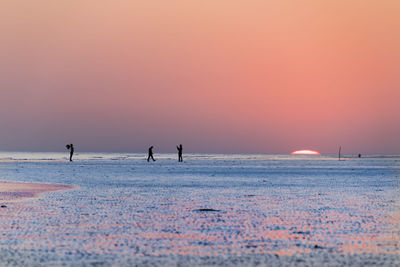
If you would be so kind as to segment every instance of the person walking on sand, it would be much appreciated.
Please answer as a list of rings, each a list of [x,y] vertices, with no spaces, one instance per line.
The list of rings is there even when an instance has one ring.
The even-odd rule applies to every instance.
[[[74,147],[73,144],[67,144],[66,147],[69,151],[70,149],[70,158],[69,160],[71,163],[73,155],[74,151]]]
[[[148,150],[148,156],[147,160],[149,163],[150,157],[154,162],[155,160],[153,156],[153,150],[152,152],[153,146],[151,146]]]
[[[183,162],[182,151],[183,153],[183,147],[181,143],[178,147],[177,145],[178,155],[178,162]]]

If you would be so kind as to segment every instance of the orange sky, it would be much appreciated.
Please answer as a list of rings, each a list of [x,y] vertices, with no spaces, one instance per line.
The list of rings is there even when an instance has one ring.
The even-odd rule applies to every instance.
[[[145,151],[149,144],[155,145],[155,151],[175,152],[175,144],[183,143],[186,151],[199,152],[289,153],[297,149],[313,149],[325,153],[336,153],[340,144],[344,153],[400,153],[400,31],[400,1],[337,0],[315,1],[300,0],[280,1],[251,0],[247,1],[223,0],[186,1],[84,0],[80,1],[62,0],[3,0],[0,9],[0,150],[63,151],[65,143],[74,142],[80,151]]]

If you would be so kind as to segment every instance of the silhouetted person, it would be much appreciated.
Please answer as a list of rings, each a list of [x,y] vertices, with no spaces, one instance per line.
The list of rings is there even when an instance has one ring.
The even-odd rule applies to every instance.
[[[74,153],[74,149],[73,144],[67,144],[66,147],[69,151],[70,149],[70,161],[72,161],[73,153]]]
[[[361,154],[358,154],[358,157],[361,158]]]
[[[153,157],[153,150],[152,152],[153,146],[151,146],[148,151],[148,156],[147,160],[149,163],[150,157],[154,162],[155,160]]]
[[[182,156],[183,148],[181,143],[178,147],[177,145],[178,155],[178,162],[183,162],[183,158]]]

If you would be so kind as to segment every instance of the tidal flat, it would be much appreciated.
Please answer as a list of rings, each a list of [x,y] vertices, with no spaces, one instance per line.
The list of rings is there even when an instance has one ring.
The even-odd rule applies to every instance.
[[[156,162],[147,162],[144,154],[114,153],[77,153],[74,162],[68,162],[66,155],[57,153],[19,153],[1,152],[0,157],[0,181],[66,185],[65,190],[44,193],[37,197],[19,201],[0,200],[0,219],[0,266],[133,266],[214,266],[261,266],[266,265],[303,266],[395,266],[400,264],[400,157],[375,155],[360,158],[349,156],[340,161],[334,156],[244,155],[186,154],[182,163],[178,163],[176,154],[155,154]]]

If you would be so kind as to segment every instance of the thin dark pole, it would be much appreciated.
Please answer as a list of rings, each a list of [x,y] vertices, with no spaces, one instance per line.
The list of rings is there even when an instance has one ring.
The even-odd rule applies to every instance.
[[[339,148],[339,156],[338,154],[339,158],[339,162],[341,158],[341,145]]]

